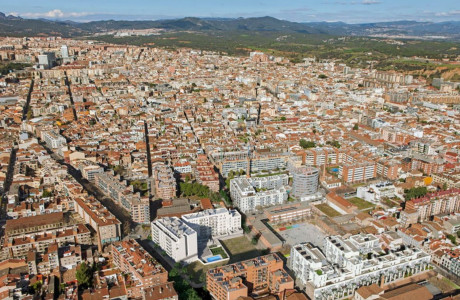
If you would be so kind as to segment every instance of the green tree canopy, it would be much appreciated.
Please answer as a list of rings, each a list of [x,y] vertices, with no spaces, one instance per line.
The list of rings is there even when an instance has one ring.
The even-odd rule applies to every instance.
[[[307,141],[304,139],[300,139],[299,144],[302,148],[307,149],[316,147],[316,146],[315,142],[311,141]]]
[[[77,270],[76,273],[76,278],[80,287],[86,288],[90,287],[92,283],[92,269],[88,267],[88,266],[84,261]]]

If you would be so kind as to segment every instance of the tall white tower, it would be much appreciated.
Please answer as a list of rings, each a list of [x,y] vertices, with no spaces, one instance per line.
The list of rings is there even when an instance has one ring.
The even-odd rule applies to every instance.
[[[66,45],[62,45],[61,48],[61,54],[62,58],[68,58],[69,56],[68,47]]]

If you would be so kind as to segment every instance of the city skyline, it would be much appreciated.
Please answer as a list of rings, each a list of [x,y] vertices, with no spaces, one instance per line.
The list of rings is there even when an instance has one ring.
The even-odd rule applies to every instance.
[[[134,0],[129,2],[117,1],[88,1],[70,2],[44,1],[39,4],[30,0],[21,0],[4,4],[2,10],[6,14],[35,19],[67,20],[79,22],[84,22],[100,20],[149,20],[170,19],[186,17],[215,18],[227,18],[271,16],[280,19],[298,22],[317,22],[321,21],[332,22],[342,21],[348,23],[362,23],[406,20],[440,22],[445,21],[460,21],[460,11],[456,1],[447,0],[438,2],[409,0],[402,2],[390,0],[324,0],[319,2],[294,0],[287,4],[272,0],[264,1],[212,1],[204,0],[197,2],[193,2],[185,0],[177,0],[173,2],[160,0],[153,2],[141,0]]]

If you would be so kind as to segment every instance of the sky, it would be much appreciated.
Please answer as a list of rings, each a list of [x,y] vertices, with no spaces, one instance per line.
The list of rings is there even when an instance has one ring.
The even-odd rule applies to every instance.
[[[360,23],[405,20],[428,21],[438,22],[443,21],[460,21],[460,0],[311,0],[166,0],[78,0],[74,1],[62,0],[0,0],[0,11],[25,18],[44,18],[54,20],[70,20],[80,22],[99,20],[151,20],[188,17],[217,17],[224,18],[272,16],[280,19],[299,22],[336,21],[341,21],[349,23]]]

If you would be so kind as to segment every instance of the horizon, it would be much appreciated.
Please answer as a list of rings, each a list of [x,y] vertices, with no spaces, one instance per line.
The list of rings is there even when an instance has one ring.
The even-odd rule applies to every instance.
[[[460,12],[457,1],[445,0],[435,3],[428,1],[407,0],[403,2],[394,0],[333,0],[311,1],[293,0],[286,5],[275,0],[259,1],[248,1],[238,0],[231,2],[219,0],[215,1],[205,0],[193,2],[186,0],[165,1],[161,0],[155,1],[133,0],[128,3],[118,0],[105,0],[95,1],[83,0],[78,3],[71,2],[58,4],[53,1],[43,1],[38,4],[32,0],[19,0],[3,4],[2,11],[7,15],[18,16],[25,19],[44,19],[56,21],[70,21],[82,23],[94,21],[105,21],[109,20],[122,21],[153,21],[169,19],[179,19],[187,17],[194,17],[204,19],[216,19],[255,18],[269,16],[277,19],[300,23],[321,22],[343,22],[349,24],[354,24],[405,21],[428,22],[451,22],[460,21]]]
[[[281,21],[285,21],[302,24],[315,23],[342,23],[352,25],[368,24],[377,23],[389,23],[406,22],[429,23],[439,23],[460,22],[460,20],[449,19],[440,21],[426,21],[411,19],[397,19],[390,21],[358,22],[360,23],[347,22],[339,20],[335,21],[329,21],[325,20],[319,21],[293,21],[285,19],[274,17],[269,15],[263,16],[234,17],[213,17],[205,16],[201,17],[193,16],[187,16],[169,17],[154,19],[108,19],[86,20],[73,20],[69,19],[49,18],[42,17],[38,18],[20,17],[22,16],[5,13],[0,11],[0,13],[4,13],[6,17],[12,16],[15,17],[19,17],[23,19],[38,20],[43,20],[57,22],[71,22],[83,24],[93,22],[119,21],[130,22],[140,22],[172,20],[177,20],[189,18],[194,18],[204,20],[229,20],[246,19],[269,18],[273,18]]]

